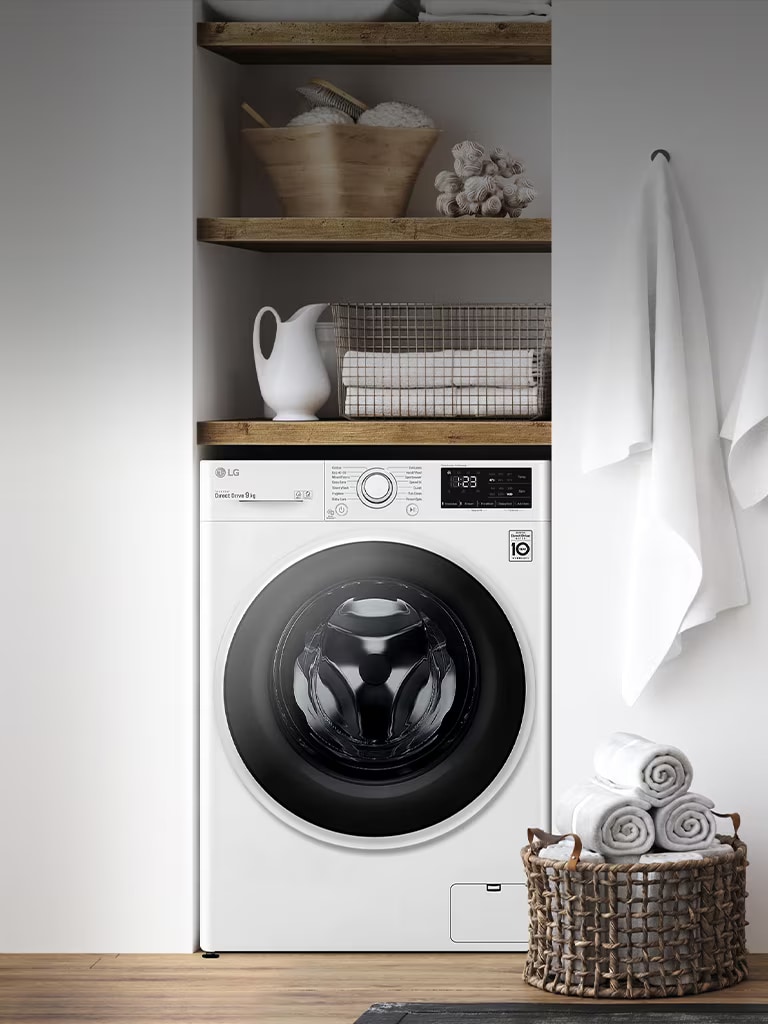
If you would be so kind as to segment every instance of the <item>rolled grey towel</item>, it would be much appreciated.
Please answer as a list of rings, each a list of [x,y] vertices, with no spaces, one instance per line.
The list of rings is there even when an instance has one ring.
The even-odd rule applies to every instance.
[[[635,793],[612,788],[594,780],[571,787],[562,795],[556,810],[556,828],[562,833],[576,833],[585,847],[611,857],[619,857],[630,861],[635,860],[653,847],[655,838],[654,822],[650,814],[651,803]]]
[[[693,772],[690,761],[686,755],[676,747],[656,743],[638,735],[620,732],[611,735],[597,747],[594,756],[594,767],[597,776],[620,788],[635,789],[655,807],[662,806],[690,788]]]
[[[681,795],[662,807],[658,808],[653,812],[658,846],[669,851],[678,852],[700,850],[713,844],[717,829],[716,822],[711,810],[714,806],[714,802],[703,796],[689,792]]]

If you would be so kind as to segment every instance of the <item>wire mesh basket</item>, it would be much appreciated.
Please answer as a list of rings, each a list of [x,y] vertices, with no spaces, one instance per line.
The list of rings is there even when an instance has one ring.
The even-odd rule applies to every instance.
[[[448,418],[549,419],[551,403],[551,306],[547,304],[436,305],[417,303],[347,303],[332,305],[338,368],[339,410],[345,418]]]

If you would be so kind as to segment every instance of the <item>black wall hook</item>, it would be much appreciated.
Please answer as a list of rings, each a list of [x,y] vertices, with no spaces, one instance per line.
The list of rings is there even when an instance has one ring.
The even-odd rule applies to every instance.
[[[652,152],[650,160],[653,161],[656,156],[660,154],[664,156],[669,163],[670,161],[670,155],[668,151],[664,149],[657,149]]]

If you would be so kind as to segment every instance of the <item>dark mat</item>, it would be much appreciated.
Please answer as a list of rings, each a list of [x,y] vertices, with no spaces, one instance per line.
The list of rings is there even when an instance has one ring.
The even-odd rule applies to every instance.
[[[572,1004],[546,1003],[431,1004],[427,1003],[388,1003],[374,1004],[359,1017],[355,1024],[588,1024],[589,1020],[600,1017],[601,1024],[717,1024],[768,1024],[768,1005],[701,1002],[694,1004],[648,1004],[641,1000],[620,1005],[602,1003],[592,999]]]

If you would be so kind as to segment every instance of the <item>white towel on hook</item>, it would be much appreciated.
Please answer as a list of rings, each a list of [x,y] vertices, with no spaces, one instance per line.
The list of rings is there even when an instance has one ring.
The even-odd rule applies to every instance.
[[[585,404],[584,470],[593,470],[635,456],[639,481],[636,514],[629,575],[622,691],[627,704],[633,704],[663,661],[679,654],[681,633],[713,619],[720,611],[746,604],[748,597],[720,446],[708,337],[699,277],[686,219],[668,162],[661,155],[652,162],[625,241],[617,259],[615,281],[609,285],[606,327],[593,368],[594,396]]]
[[[742,508],[750,508],[768,496],[768,281],[766,281],[750,349],[740,382],[721,431],[721,436],[732,442],[728,458],[728,468],[731,486]]]

